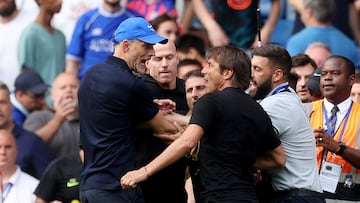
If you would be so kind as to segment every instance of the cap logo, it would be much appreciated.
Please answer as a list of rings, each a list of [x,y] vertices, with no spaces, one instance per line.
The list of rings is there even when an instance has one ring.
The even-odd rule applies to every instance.
[[[150,24],[146,26],[152,31],[156,31],[152,28],[154,27]]]
[[[322,75],[319,73],[314,73],[313,76],[316,77],[320,77]]]

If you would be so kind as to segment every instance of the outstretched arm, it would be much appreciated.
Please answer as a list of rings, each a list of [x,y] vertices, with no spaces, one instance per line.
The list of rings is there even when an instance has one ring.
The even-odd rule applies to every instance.
[[[181,137],[173,142],[167,149],[151,162],[145,166],[137,170],[131,171],[127,173],[120,179],[120,183],[123,189],[127,189],[135,187],[138,183],[144,181],[154,174],[165,168],[186,155],[186,154],[190,152],[192,148],[196,145],[203,135],[203,129],[199,126],[194,124],[190,124],[188,128],[186,129]]]
[[[192,0],[194,10],[196,15],[204,26],[208,33],[210,42],[211,42],[212,46],[216,46],[225,45],[229,44],[229,40],[226,34],[222,29],[220,25],[213,19],[205,5],[204,1],[202,0]]]

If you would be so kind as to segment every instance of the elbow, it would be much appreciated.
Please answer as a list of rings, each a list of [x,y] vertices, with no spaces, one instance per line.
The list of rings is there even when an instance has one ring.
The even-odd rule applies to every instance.
[[[185,141],[183,143],[182,149],[183,149],[187,152],[185,153],[190,153],[196,146],[197,148],[197,142],[195,142],[189,139],[185,139]],[[195,149],[194,151],[196,151]]]
[[[283,155],[279,157],[276,161],[277,166],[282,168],[285,167],[286,159],[286,157],[284,153]]]
[[[277,166],[280,167],[284,167],[286,163],[286,155],[283,149],[282,145],[281,144],[278,148],[277,153],[275,160]]]

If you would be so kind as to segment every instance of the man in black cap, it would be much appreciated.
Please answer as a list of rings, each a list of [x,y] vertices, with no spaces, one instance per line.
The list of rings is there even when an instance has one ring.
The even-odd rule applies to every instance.
[[[33,111],[42,109],[45,105],[45,99],[44,99],[48,86],[43,80],[39,74],[30,70],[28,70],[23,72],[16,78],[15,83],[15,93],[11,95],[11,101],[14,107],[12,114],[13,119],[17,125],[22,126],[28,114]]]
[[[308,80],[305,85],[306,85],[308,89],[311,96],[310,95],[310,100],[311,102],[322,99],[323,97],[323,96],[320,90],[320,82],[321,68],[317,68],[312,74],[312,75],[309,76]]]

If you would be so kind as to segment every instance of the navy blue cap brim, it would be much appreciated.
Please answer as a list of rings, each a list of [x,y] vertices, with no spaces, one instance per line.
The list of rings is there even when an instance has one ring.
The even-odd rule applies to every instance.
[[[27,90],[30,92],[31,92],[35,94],[41,94],[46,92],[49,86],[46,84],[38,84],[40,85],[36,85],[36,86],[29,89]]]

